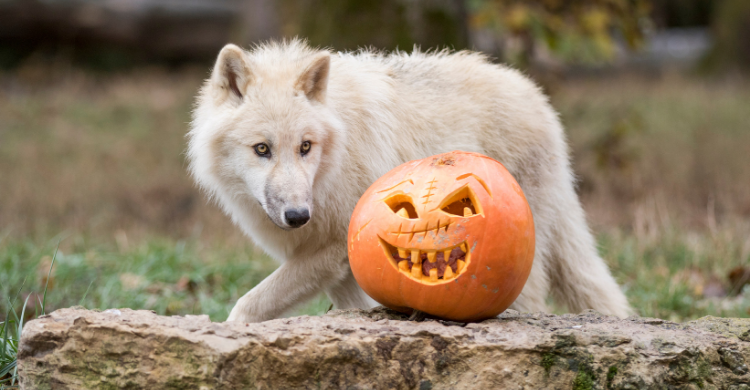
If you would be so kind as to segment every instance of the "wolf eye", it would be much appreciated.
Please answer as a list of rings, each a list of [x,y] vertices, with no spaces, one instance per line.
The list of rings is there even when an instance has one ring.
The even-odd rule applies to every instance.
[[[253,147],[257,155],[264,157],[266,157],[271,154],[270,153],[270,149],[268,145],[264,143],[260,143],[253,146]]]
[[[310,151],[311,147],[311,142],[309,141],[305,141],[301,144],[300,151],[302,155],[304,155],[308,153]]]

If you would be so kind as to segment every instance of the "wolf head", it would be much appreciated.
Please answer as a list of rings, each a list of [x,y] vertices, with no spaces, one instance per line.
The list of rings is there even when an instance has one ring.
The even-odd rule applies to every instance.
[[[313,196],[316,185],[326,164],[336,164],[335,146],[343,135],[341,123],[326,104],[330,58],[329,52],[312,50],[302,43],[296,42],[264,45],[249,53],[230,43],[221,50],[211,75],[201,90],[197,102],[189,138],[188,156],[192,173],[198,184],[210,193],[232,216],[237,207],[253,209],[260,207],[277,226],[287,230],[304,226],[314,217]]]

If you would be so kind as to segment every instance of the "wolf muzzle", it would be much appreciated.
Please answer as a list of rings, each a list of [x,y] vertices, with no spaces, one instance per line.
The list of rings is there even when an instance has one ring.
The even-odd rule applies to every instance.
[[[307,223],[310,219],[310,214],[308,208],[301,208],[299,209],[291,209],[285,210],[284,215],[286,222],[289,226],[293,228],[297,228],[302,226]]]

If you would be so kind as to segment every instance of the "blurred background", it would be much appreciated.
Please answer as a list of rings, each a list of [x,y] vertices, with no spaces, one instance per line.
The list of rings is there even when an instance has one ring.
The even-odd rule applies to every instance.
[[[155,310],[161,314],[209,314],[214,321],[224,320],[236,299],[274,270],[275,264],[254,247],[194,186],[186,171],[185,140],[194,96],[222,45],[231,41],[246,48],[264,40],[301,36],[314,45],[341,51],[369,47],[388,51],[439,48],[479,50],[530,75],[546,90],[566,127],[580,194],[603,255],[639,314],[681,321],[709,315],[750,317],[750,168],[746,159],[750,154],[750,2],[741,0],[175,0],[0,0],[0,321],[12,304],[17,310],[28,297],[30,313],[48,284],[47,310],[80,304],[90,309],[116,307]],[[323,296],[291,313],[320,314],[330,306]]]

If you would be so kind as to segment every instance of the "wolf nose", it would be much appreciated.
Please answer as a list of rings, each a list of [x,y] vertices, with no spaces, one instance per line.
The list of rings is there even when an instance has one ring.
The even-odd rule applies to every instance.
[[[287,222],[291,227],[296,228],[301,226],[308,222],[310,218],[309,210],[306,208],[299,209],[292,209],[286,210],[284,214]]]

